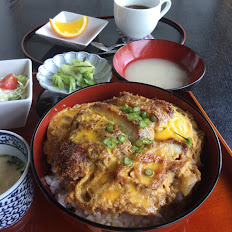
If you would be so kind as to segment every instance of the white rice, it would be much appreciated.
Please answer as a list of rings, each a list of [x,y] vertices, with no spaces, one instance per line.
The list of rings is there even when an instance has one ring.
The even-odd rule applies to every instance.
[[[154,225],[162,222],[163,218],[161,214],[157,214],[156,216],[141,216],[131,215],[126,213],[116,214],[102,214],[101,212],[97,212],[91,213],[86,210],[82,209],[78,207],[73,203],[69,203],[65,202],[66,193],[65,192],[65,184],[58,175],[52,174],[54,175],[49,175],[45,176],[45,180],[48,185],[49,185],[51,192],[59,203],[66,208],[71,210],[77,215],[86,219],[102,224],[111,226],[122,227],[141,227]]]
[[[140,227],[153,226],[161,223],[167,220],[159,213],[154,216],[154,215],[143,216],[131,215],[126,213],[116,214],[102,214],[101,212],[97,212],[91,213],[86,210],[82,209],[74,204],[73,202],[69,203],[65,202],[66,193],[65,188],[65,184],[58,175],[54,174],[50,175],[45,176],[45,180],[46,182],[49,186],[51,191],[55,198],[61,205],[70,210],[77,215],[81,217],[89,220],[94,222],[106,225],[118,227]],[[183,196],[179,195],[176,200],[181,201]]]

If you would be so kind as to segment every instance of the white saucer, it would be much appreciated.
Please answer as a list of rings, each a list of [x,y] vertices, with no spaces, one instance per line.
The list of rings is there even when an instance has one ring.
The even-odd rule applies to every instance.
[[[103,29],[108,23],[108,21],[106,20],[101,19],[88,16],[89,22],[88,20],[88,25],[86,29],[81,35],[74,38],[65,38],[55,33],[51,27],[49,22],[40,28],[35,32],[36,34],[45,38],[58,45],[79,49],[84,49]],[[77,20],[83,16],[85,15],[82,15],[66,11],[62,11],[52,19],[62,22],[71,22]]]

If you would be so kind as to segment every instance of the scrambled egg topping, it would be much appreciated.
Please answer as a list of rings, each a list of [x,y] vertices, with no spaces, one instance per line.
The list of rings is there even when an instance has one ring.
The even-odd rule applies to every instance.
[[[190,193],[193,187],[202,178],[198,168],[201,164],[200,157],[204,133],[198,129],[192,115],[165,101],[156,99],[148,99],[144,97],[124,92],[118,96],[103,102],[96,102],[77,105],[59,112],[50,122],[47,133],[47,139],[44,146],[44,151],[47,156],[48,162],[53,164],[53,171],[68,182],[66,202],[71,202],[91,212],[98,210],[105,213],[118,213],[125,212],[136,215],[156,215],[162,207],[171,203],[180,191],[185,197]]]

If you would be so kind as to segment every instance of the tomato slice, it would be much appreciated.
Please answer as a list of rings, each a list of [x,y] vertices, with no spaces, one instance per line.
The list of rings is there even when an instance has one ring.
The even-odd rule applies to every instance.
[[[12,72],[11,74],[9,74],[2,79],[0,81],[0,88],[11,90],[13,90],[17,88],[18,84],[18,80]]]

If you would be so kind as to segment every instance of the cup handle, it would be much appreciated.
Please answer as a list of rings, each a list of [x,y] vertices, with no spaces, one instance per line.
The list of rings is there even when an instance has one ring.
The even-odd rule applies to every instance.
[[[164,8],[160,13],[160,18],[158,19],[160,19],[168,12],[171,7],[171,3],[172,5],[171,0],[160,0],[161,7],[165,2],[166,4]]]

